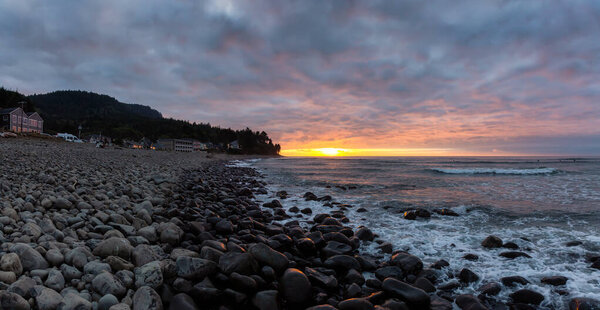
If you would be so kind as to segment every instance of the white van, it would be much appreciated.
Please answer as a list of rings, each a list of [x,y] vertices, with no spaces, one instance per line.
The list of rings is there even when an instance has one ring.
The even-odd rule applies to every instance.
[[[71,134],[67,133],[58,133],[57,136],[58,137],[63,139],[68,142],[82,143],[83,141]]]

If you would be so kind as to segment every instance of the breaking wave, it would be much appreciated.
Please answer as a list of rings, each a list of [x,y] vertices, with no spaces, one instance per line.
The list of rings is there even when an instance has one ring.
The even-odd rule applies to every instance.
[[[557,173],[558,169],[552,168],[540,167],[542,168],[524,168],[520,169],[512,168],[430,168],[430,170],[440,173],[449,174],[491,174],[514,175],[531,175],[550,174]]]

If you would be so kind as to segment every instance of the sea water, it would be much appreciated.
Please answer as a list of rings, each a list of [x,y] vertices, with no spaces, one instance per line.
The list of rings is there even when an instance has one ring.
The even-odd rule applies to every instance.
[[[547,157],[527,158],[474,157],[460,158],[405,157],[357,158],[338,157],[334,158],[276,158],[237,162],[238,165],[250,166],[260,171],[268,184],[269,194],[257,198],[264,201],[274,199],[276,191],[285,190],[291,196],[281,202],[286,209],[296,206],[300,208],[311,207],[313,214],[335,210],[316,201],[305,201],[302,197],[308,190],[319,196],[332,195],[334,201],[354,206],[345,212],[353,228],[362,225],[369,227],[383,239],[392,243],[395,250],[403,250],[422,258],[426,266],[440,259],[446,259],[450,264],[447,274],[457,273],[463,268],[469,268],[480,277],[478,281],[458,290],[457,293],[477,294],[476,288],[489,281],[499,281],[501,277],[518,275],[526,278],[531,284],[503,289],[498,298],[508,303],[510,293],[520,288],[529,288],[544,294],[543,308],[562,309],[572,297],[587,297],[600,299],[600,270],[592,269],[585,256],[600,253],[600,158],[551,158]],[[505,249],[484,249],[480,243],[489,235],[496,235],[506,242],[513,242],[533,258],[519,258],[511,260],[499,256]],[[430,219],[405,220],[402,211],[411,208],[448,208],[458,213],[458,217],[434,215]],[[554,287],[540,283],[541,277],[559,275],[570,278],[565,287]],[[378,254],[374,243],[359,250]],[[469,253],[479,255],[478,261],[469,261],[462,257]],[[581,241],[578,246],[566,246],[570,241]],[[558,289],[569,291],[568,295],[559,295]],[[450,276],[444,276],[441,281],[450,281]],[[357,208],[366,208],[366,212],[357,212]]]

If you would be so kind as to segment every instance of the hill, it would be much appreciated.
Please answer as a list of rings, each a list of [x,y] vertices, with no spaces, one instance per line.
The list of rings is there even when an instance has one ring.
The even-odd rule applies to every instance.
[[[144,137],[155,141],[160,138],[187,138],[196,139],[202,142],[210,142],[214,144],[227,144],[237,139],[242,150],[238,153],[248,154],[275,155],[279,153],[280,148],[279,144],[274,144],[265,132],[252,131],[248,128],[241,130],[235,130],[213,126],[208,123],[195,123],[163,117],[161,113],[147,106],[136,104],[121,103],[111,96],[82,91],[57,91],[45,94],[36,94],[27,97],[17,92],[2,89],[0,91],[0,107],[20,106],[19,101],[25,101],[27,105],[26,111],[38,111],[44,119],[44,131],[53,134],[59,132],[67,132],[76,134],[80,125],[82,126],[81,136],[92,134],[100,134],[112,137],[117,142],[128,139],[137,141]]]

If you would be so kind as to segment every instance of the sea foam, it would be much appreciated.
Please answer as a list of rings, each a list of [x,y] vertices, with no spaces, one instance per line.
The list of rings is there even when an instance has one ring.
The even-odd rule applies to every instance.
[[[441,173],[448,174],[492,174],[515,175],[531,175],[548,174],[552,174],[558,172],[558,170],[554,168],[541,167],[539,168],[528,168],[524,169],[510,168],[431,168],[430,170]]]

